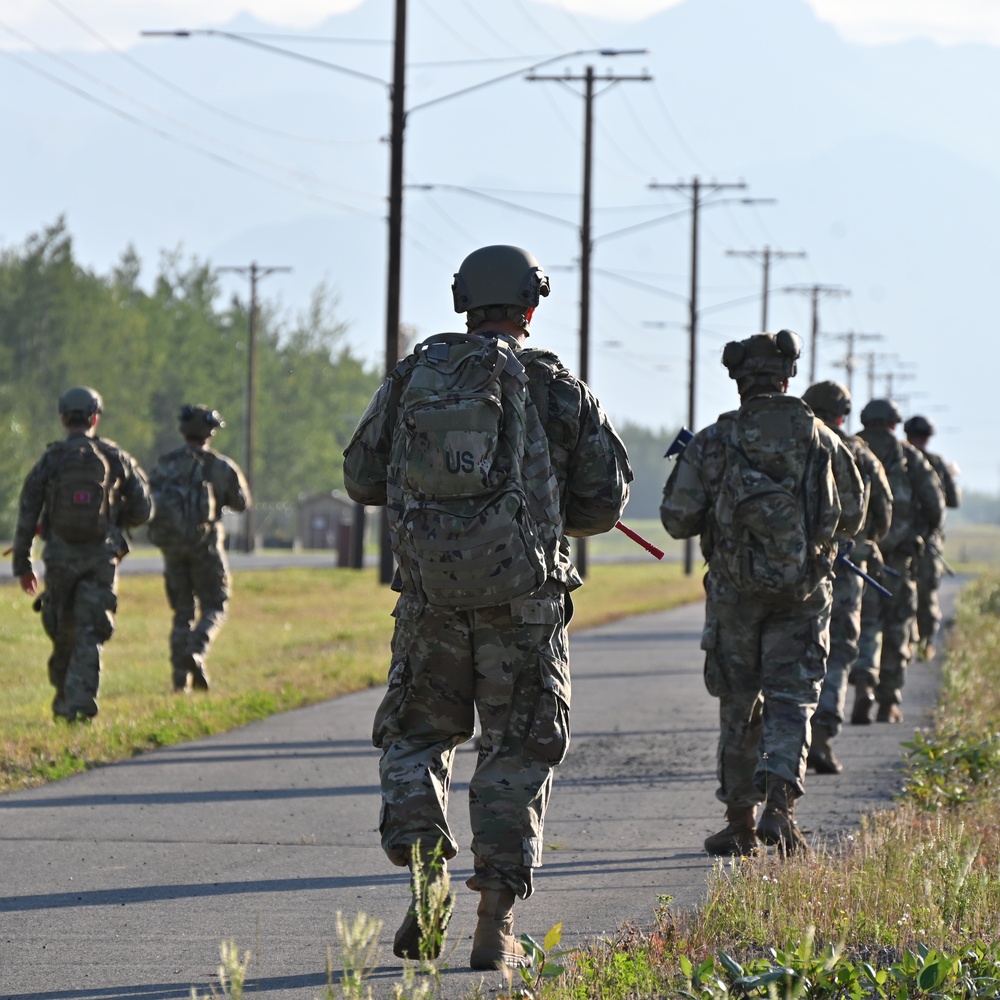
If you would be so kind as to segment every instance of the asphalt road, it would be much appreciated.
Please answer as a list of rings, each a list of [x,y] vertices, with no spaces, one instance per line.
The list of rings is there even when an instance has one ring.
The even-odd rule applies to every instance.
[[[207,994],[217,969],[219,941],[230,938],[253,953],[247,996],[279,1000],[315,1000],[326,990],[327,947],[333,947],[335,980],[339,974],[335,914],[363,912],[385,922],[380,959],[372,980],[375,997],[389,997],[402,967],[391,955],[391,936],[408,902],[406,874],[388,864],[378,845],[377,752],[370,746],[370,721],[382,690],[375,689],[259,722],[231,733],[148,754],[29,791],[0,796],[0,998],[10,1000],[187,1000],[192,986]],[[562,920],[566,945],[613,933],[625,920],[647,925],[662,894],[684,908],[700,903],[713,861],[702,852],[702,839],[721,825],[724,809],[713,797],[717,707],[702,687],[699,639],[704,607],[693,605],[573,635],[574,735],[569,757],[559,769],[546,828],[547,849],[534,896],[517,907],[517,930],[540,935]],[[842,776],[811,777],[797,814],[810,837],[822,842],[855,828],[861,813],[886,805],[900,784],[901,743],[929,719],[939,680],[938,664],[914,664],[906,684],[904,725],[848,726],[836,746],[847,768]],[[470,861],[466,847],[451,866],[458,899],[443,996],[461,998],[484,977],[466,968],[477,896],[464,888]],[[451,816],[460,845],[470,843],[465,797],[475,755],[461,750],[452,791]],[[949,609],[958,586],[947,580],[943,596]],[[225,697],[225,676],[217,678],[211,697]],[[495,990],[497,976],[485,975],[484,992]]]

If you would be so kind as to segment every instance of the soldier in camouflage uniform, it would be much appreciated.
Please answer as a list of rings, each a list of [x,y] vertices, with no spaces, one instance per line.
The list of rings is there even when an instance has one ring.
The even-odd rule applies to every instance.
[[[894,430],[901,418],[897,405],[889,399],[874,399],[865,406],[861,414],[863,429],[859,435],[883,466],[893,494],[893,513],[889,531],[880,546],[886,568],[896,574],[882,578],[893,596],[887,599],[869,587],[863,598],[859,656],[850,676],[856,690],[851,720],[852,724],[871,724],[871,709],[878,703],[876,718],[879,722],[897,723],[902,721],[901,698],[906,668],[912,657],[912,641],[917,605],[914,563],[923,546],[921,530],[935,531],[940,525],[944,510],[944,496],[937,475],[918,449],[895,438]]]
[[[841,731],[845,716],[846,693],[851,670],[858,657],[864,580],[842,562],[835,563],[830,632],[830,648],[826,673],[817,708],[812,720],[812,736],[807,764],[820,774],[833,774],[843,771],[830,743]],[[845,386],[832,381],[823,381],[810,386],[801,397],[851,451],[865,484],[867,507],[865,523],[845,555],[861,571],[877,572],[882,562],[878,543],[888,532],[892,514],[892,494],[882,466],[868,448],[856,437],[843,432],[843,423],[851,408],[851,397]]]
[[[715,423],[696,433],[682,453],[666,484],[660,511],[662,523],[674,538],[700,536],[702,552],[708,562],[706,618],[703,636],[706,688],[720,702],[720,736],[717,761],[718,797],[726,806],[727,826],[705,840],[705,850],[714,855],[751,854],[761,840],[785,853],[808,848],[794,818],[795,801],[803,794],[812,715],[817,704],[829,647],[831,545],[813,551],[807,564],[820,570],[813,590],[800,600],[749,597],[735,581],[727,552],[733,547],[721,520],[734,518],[723,499],[734,426],[746,411],[759,414],[753,432],[777,454],[799,450],[809,440],[830,459],[827,464],[806,464],[805,501],[811,509],[814,497],[831,496],[836,519],[831,533],[853,538],[863,523],[864,486],[849,450],[800,400],[785,395],[800,352],[800,339],[788,330],[727,344],[722,361],[737,382],[742,409],[722,414]],[[756,806],[764,800],[765,808],[758,824]]]
[[[943,520],[936,530],[925,524],[918,526],[924,541],[923,549],[916,558],[915,570],[917,589],[917,657],[922,660],[932,660],[936,651],[935,643],[942,616],[938,596],[943,565]],[[905,421],[904,430],[908,442],[922,452],[938,476],[944,495],[946,508],[958,508],[961,501],[961,493],[951,466],[942,457],[927,450],[930,438],[936,432],[933,423],[926,417],[916,415]]]
[[[548,578],[534,591],[500,605],[467,609],[429,606],[412,583],[412,574],[397,571],[393,585],[398,590],[388,691],[375,717],[372,742],[381,749],[381,844],[394,865],[416,867],[439,845],[446,860],[459,850],[446,819],[448,792],[456,747],[473,736],[475,712],[483,727],[476,768],[469,790],[474,873],[466,885],[481,894],[470,965],[482,969],[523,964],[524,953],[513,932],[513,903],[533,893],[533,870],[542,863],[543,822],[551,791],[554,767],[564,758],[569,742],[570,680],[566,626],[573,610],[569,592],[583,583],[569,557],[567,536],[590,536],[612,529],[624,508],[632,475],[624,447],[591,391],[546,350],[523,350],[534,308],[550,286],[533,255],[515,246],[489,246],[472,253],[462,264],[453,285],[455,312],[466,313],[468,333],[508,343],[526,371],[528,392],[547,440],[550,470],[558,485],[556,507],[563,525],[547,556]],[[347,491],[359,504],[387,504],[387,471],[394,436],[404,432],[392,419],[393,376],[376,393],[345,453],[344,474]],[[395,936],[394,954],[415,959],[421,951],[421,935],[412,906]],[[425,877],[440,878],[440,872],[427,867]]]
[[[170,647],[173,687],[178,692],[209,689],[206,660],[211,645],[223,625],[232,586],[225,548],[225,532],[222,520],[224,506],[241,513],[251,504],[250,490],[240,468],[231,459],[211,449],[207,444],[225,424],[218,412],[206,406],[186,404],[179,412],[179,429],[186,444],[160,457],[150,477],[151,489],[159,510],[165,506],[164,491],[179,479],[191,481],[193,462],[198,465],[197,483],[211,499],[202,515],[193,515],[192,520],[206,518],[183,537],[158,534],[159,518],[155,515],[150,526],[151,539],[163,550],[166,592],[173,614]]]
[[[13,572],[24,592],[33,597],[39,593],[31,558],[32,542],[38,528],[44,541],[45,591],[36,601],[45,630],[54,645],[48,664],[49,679],[56,691],[52,704],[54,719],[85,723],[97,715],[102,646],[113,636],[117,606],[117,568],[129,549],[126,532],[148,520],[152,508],[145,474],[132,457],[113,442],[97,438],[96,431],[104,405],[98,392],[81,386],[69,389],[59,398],[59,413],[66,432],[65,441],[51,443],[28,475],[22,489],[13,544]],[[102,456],[107,470],[106,489],[96,485],[92,493],[103,494],[98,533],[88,540],[71,542],[52,529],[52,513],[64,452],[82,438],[89,438]],[[71,501],[83,508],[90,505],[91,490],[76,489]]]

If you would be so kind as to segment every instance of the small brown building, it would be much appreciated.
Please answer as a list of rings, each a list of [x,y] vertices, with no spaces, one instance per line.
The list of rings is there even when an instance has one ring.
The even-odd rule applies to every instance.
[[[348,529],[353,522],[355,505],[341,489],[313,494],[301,496],[298,502],[298,541],[303,549],[335,549],[340,547],[341,525]]]

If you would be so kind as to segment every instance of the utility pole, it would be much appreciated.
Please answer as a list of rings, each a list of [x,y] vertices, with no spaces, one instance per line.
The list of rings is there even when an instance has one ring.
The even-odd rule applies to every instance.
[[[697,175],[689,182],[681,182],[674,184],[664,184],[652,183],[648,185],[650,189],[666,189],[686,194],[691,204],[691,254],[688,319],[689,358],[688,375],[688,407],[687,426],[692,432],[696,430],[696,390],[697,356],[699,226],[699,211],[703,204],[703,197],[728,189],[745,190],[747,185],[743,182],[722,183],[713,181],[704,182]],[[694,540],[688,537],[684,542],[684,573],[692,576],[694,557]]]
[[[840,286],[815,284],[810,286],[789,286],[783,290],[787,292],[798,292],[809,295],[811,302],[811,323],[809,381],[810,385],[816,382],[816,369],[819,327],[819,311],[818,307],[819,299],[822,295],[835,296],[846,296],[850,294],[849,290]]]
[[[761,332],[767,332],[769,291],[770,291],[769,280],[771,260],[779,261],[783,259],[795,257],[803,258],[808,255],[803,251],[782,251],[766,245],[760,250],[755,249],[743,251],[730,250],[726,251],[727,256],[747,257],[762,263],[763,269],[762,313]]]
[[[257,285],[259,279],[278,272],[290,272],[292,268],[285,266],[273,266],[263,267],[252,261],[249,266],[224,266],[216,268],[216,272],[234,272],[250,278],[250,301],[248,315],[247,377],[245,391],[245,415],[244,424],[245,440],[244,473],[252,498],[255,488],[253,466],[254,447],[256,370],[255,345],[258,322]],[[244,514],[244,529],[245,533],[243,550],[249,554],[254,551],[252,502]]]
[[[846,372],[847,390],[853,401],[853,372],[859,360],[855,352],[855,344],[860,341],[878,341],[884,339],[883,335],[876,333],[861,333],[853,331],[849,331],[844,333],[830,334],[832,338],[845,341],[847,346],[846,354],[843,362],[838,363],[838,367],[843,367]],[[850,425],[850,415],[848,415],[847,421],[848,429]]]
[[[526,78],[529,82],[553,81],[565,84],[581,81],[584,85],[584,125],[583,182],[580,239],[581,248],[580,267],[581,274],[579,323],[580,355],[579,374],[582,381],[589,382],[590,325],[590,285],[593,242],[591,231],[593,136],[593,105],[595,97],[594,86],[597,81],[609,84],[602,93],[618,82],[648,82],[653,78],[647,73],[631,76],[615,76],[609,72],[602,76],[595,75],[594,66],[586,66],[583,76],[573,76],[568,73],[560,76],[544,76],[530,73]],[[588,565],[586,539],[578,538],[576,545],[576,566],[582,578],[586,576]]]

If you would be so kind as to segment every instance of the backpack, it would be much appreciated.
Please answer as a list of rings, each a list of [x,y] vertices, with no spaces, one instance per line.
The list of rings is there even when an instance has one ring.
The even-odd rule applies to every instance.
[[[722,429],[725,458],[724,471],[714,510],[720,536],[713,558],[742,594],[761,599],[805,600],[831,570],[836,553],[832,541],[840,520],[841,506],[832,470],[830,452],[820,444],[815,418],[802,401],[788,396],[766,396],[750,399],[737,412],[728,429]]]
[[[97,439],[85,436],[71,438],[52,446],[57,454],[50,482],[47,503],[48,516],[47,528],[66,541],[72,543],[83,543],[105,540],[113,523],[119,480]]]
[[[894,439],[892,447],[882,463],[892,492],[892,513],[889,531],[879,544],[883,551],[887,553],[913,541],[916,531],[917,512],[913,487],[911,482],[908,461],[902,444]]]
[[[469,609],[503,604],[541,587],[553,568],[560,530],[558,490],[544,429],[527,390],[527,376],[513,349],[495,335],[440,334],[423,341],[391,374],[390,419],[393,434],[387,473],[387,492],[390,539],[402,579],[432,606]]]
[[[154,513],[149,525],[149,536],[153,544],[161,548],[183,547],[197,544],[206,538],[217,515],[217,505],[213,486],[205,474],[205,463],[210,460],[210,455],[196,456],[188,447],[160,457],[150,477],[150,487],[155,506]]]

